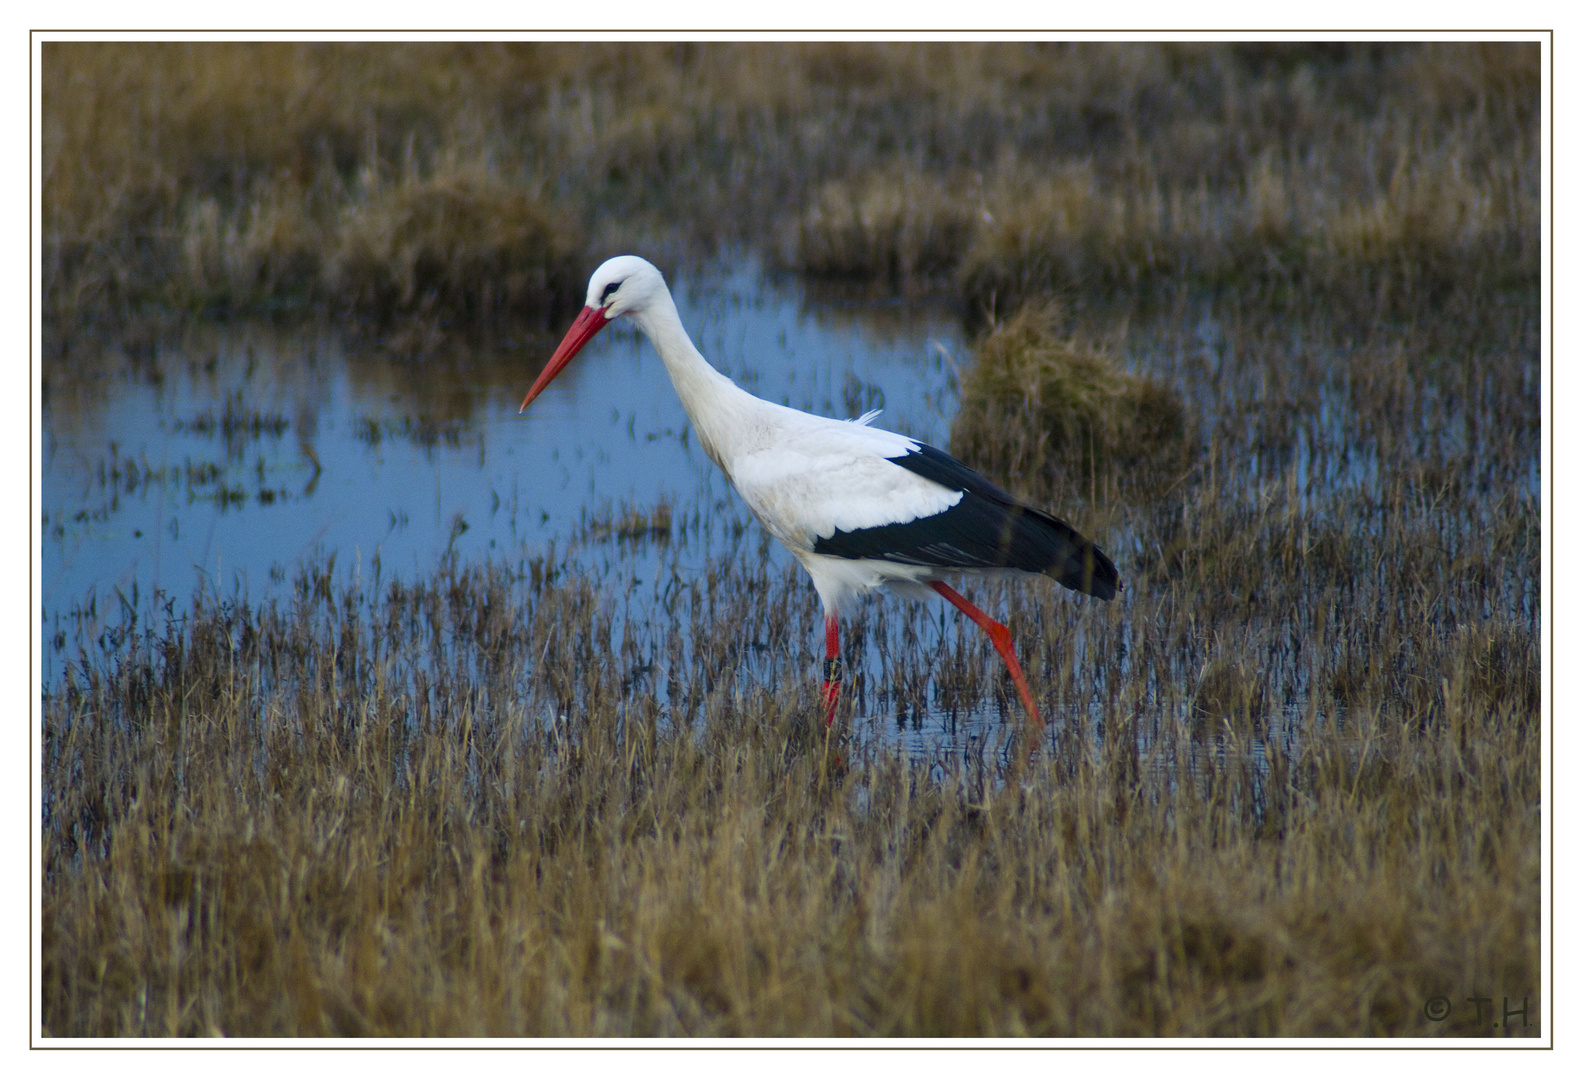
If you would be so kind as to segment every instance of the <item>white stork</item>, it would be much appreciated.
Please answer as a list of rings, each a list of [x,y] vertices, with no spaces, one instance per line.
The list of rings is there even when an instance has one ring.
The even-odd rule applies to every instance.
[[[701,444],[768,532],[787,547],[807,571],[824,606],[827,653],[823,694],[826,728],[834,721],[841,677],[838,618],[857,596],[882,586],[921,598],[932,588],[984,630],[1005,662],[1031,718],[1043,723],[1014,653],[1009,632],[941,580],[949,575],[1006,573],[1049,576],[1068,588],[1109,601],[1119,587],[1117,570],[1109,558],[1064,521],[1026,505],[949,455],[911,438],[868,426],[877,411],[848,422],[816,416],[754,397],[715,370],[691,343],[660,271],[644,259],[628,255],[609,259],[592,274],[584,307],[521,404],[524,411],[594,335],[612,320],[625,316],[647,335],[665,366]]]

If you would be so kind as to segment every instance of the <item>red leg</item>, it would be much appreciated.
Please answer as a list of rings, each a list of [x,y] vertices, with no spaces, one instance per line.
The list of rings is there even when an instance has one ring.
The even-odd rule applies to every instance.
[[[840,693],[840,684],[843,674],[839,651],[839,636],[838,621],[835,615],[826,615],[826,633],[827,655],[825,663],[825,680],[823,688],[823,695],[826,711],[825,725],[827,729],[832,726]]]
[[[994,621],[955,590],[940,582],[930,582],[931,587],[966,615],[988,634],[1005,663],[1018,689],[1027,710],[1034,721],[1042,726],[1043,721],[1014,653],[1009,632],[1005,626]]]

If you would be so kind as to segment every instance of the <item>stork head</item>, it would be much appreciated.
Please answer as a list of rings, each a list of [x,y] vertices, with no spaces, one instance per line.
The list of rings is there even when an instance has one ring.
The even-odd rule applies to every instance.
[[[668,294],[662,275],[651,263],[637,256],[623,255],[608,260],[597,268],[590,280],[585,305],[525,398],[519,411],[524,410],[565,367],[584,345],[612,320],[626,314],[641,315],[657,297]]]

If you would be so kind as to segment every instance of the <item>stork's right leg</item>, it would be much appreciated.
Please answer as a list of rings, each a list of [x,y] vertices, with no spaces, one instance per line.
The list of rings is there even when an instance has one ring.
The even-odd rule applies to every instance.
[[[839,635],[838,622],[835,614],[826,615],[826,634],[827,656],[825,661],[823,695],[826,710],[825,725],[828,730],[832,726],[840,693],[840,685],[843,675],[843,668],[839,653]]]
[[[946,584],[937,581],[930,583],[931,588],[964,613],[987,634],[1005,662],[1027,710],[1034,722],[1042,727],[1043,721],[1013,650],[1010,633],[1004,625],[993,620],[964,597]]]

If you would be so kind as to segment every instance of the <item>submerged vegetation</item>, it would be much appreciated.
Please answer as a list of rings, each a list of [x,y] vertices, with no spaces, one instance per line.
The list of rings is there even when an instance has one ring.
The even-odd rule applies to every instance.
[[[45,388],[124,362],[142,380],[163,326],[224,313],[420,324],[397,341],[431,341],[495,320],[551,321],[598,257],[641,245],[679,259],[728,244],[862,297],[935,297],[979,335],[963,368],[953,450],[1097,537],[1127,584],[1113,605],[1084,604],[1051,589],[986,587],[1052,720],[1033,759],[1008,767],[1020,713],[990,646],[924,607],[874,603],[846,633],[852,695],[830,741],[815,721],[815,598],[795,569],[765,564],[766,539],[728,507],[591,507],[569,543],[658,561],[647,583],[554,553],[391,581],[304,565],[290,594],[259,604],[202,593],[60,632],[74,659],[43,700],[42,1028],[51,1036],[180,1035],[1537,1035],[1540,1016],[1539,47],[1525,44],[1175,45],[289,45],[47,43],[43,63]],[[953,717],[1001,707],[993,745],[897,745],[925,712]],[[298,422],[238,405],[236,439],[278,439]],[[1475,993],[1528,1007],[1501,1027],[1459,1003]],[[101,489],[147,483],[148,466],[122,454]],[[365,416],[358,439],[426,436]],[[471,403],[426,437],[460,440]],[[232,440],[226,411],[193,420]]]

